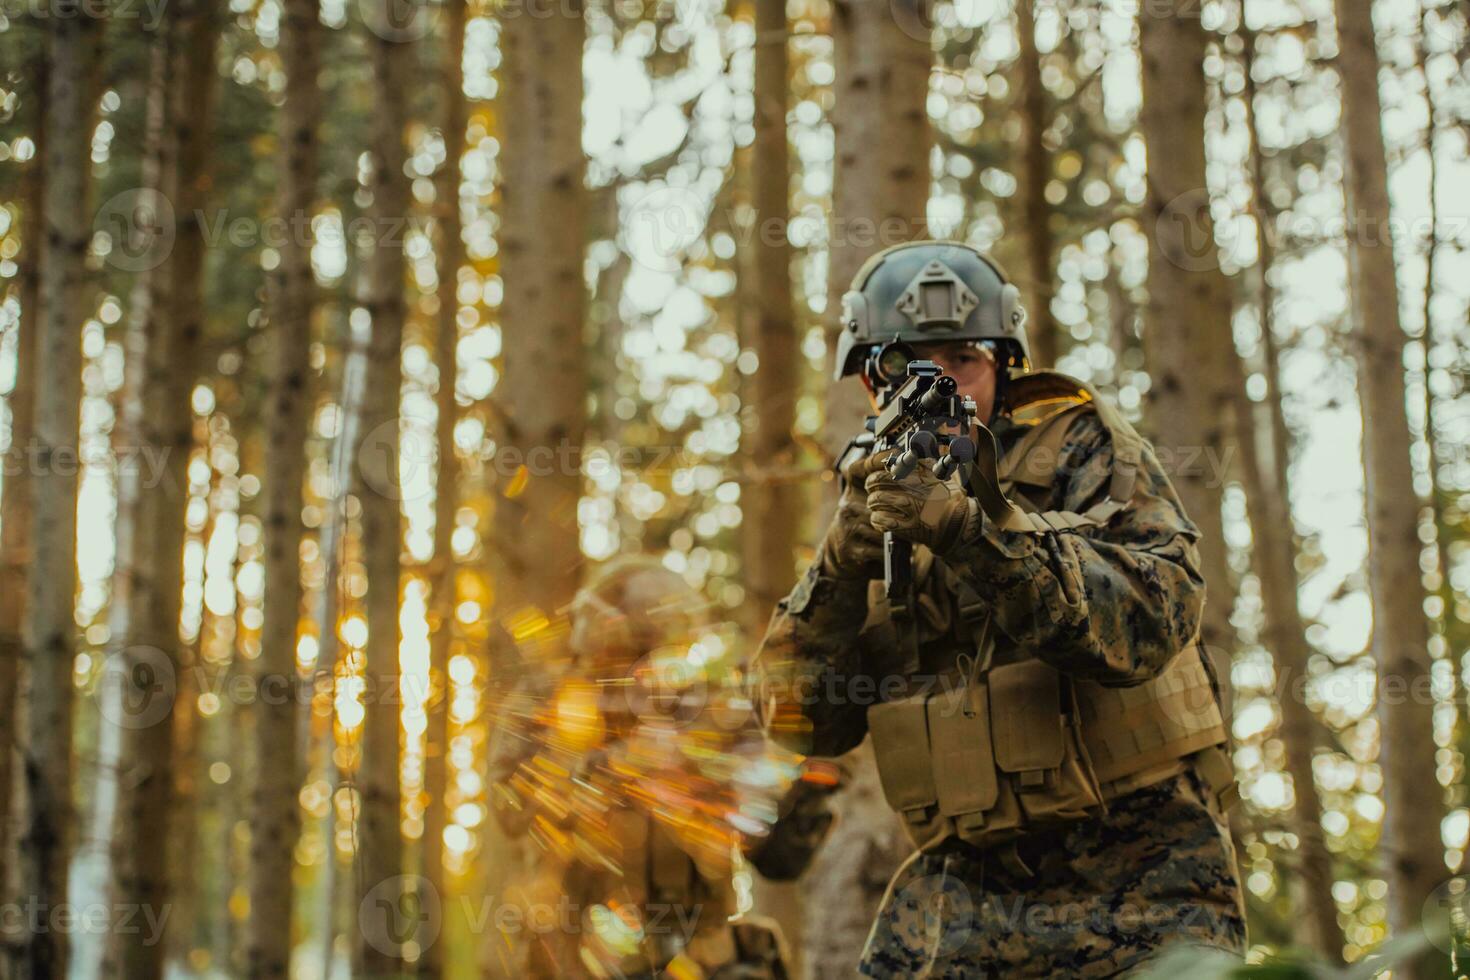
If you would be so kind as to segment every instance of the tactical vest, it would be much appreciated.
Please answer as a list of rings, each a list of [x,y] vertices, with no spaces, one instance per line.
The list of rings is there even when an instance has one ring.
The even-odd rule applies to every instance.
[[[950,684],[868,708],[868,722],[885,795],[920,849],[929,849],[954,836],[980,848],[1009,842],[1029,831],[1104,814],[1110,800],[1195,768],[1225,809],[1237,798],[1226,729],[1198,642],[1179,652],[1157,678],[1126,689],[1069,677],[1024,651],[1010,662],[996,664],[987,606],[965,583],[934,560],[926,574],[939,574],[955,600],[960,623],[973,639],[971,649],[957,652]],[[969,485],[989,520],[1008,530],[1038,534],[1104,525],[1132,499],[1144,442],[1131,426],[1087,384],[1059,373],[1041,372],[1014,379],[1010,393],[1013,421],[1030,427],[1003,457],[985,429]],[[1070,424],[1085,412],[1095,412],[1111,436],[1114,460],[1107,498],[1082,513],[1039,510],[1056,480],[1060,451]]]

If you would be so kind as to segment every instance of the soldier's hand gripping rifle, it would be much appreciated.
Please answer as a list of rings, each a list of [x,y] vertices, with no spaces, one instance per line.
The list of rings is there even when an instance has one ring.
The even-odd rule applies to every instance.
[[[907,476],[919,465],[929,465],[940,479],[947,479],[959,466],[975,459],[975,445],[969,434],[978,412],[972,397],[958,395],[956,382],[931,361],[913,360],[907,364],[907,378],[889,395],[878,415],[867,419],[868,439],[860,437],[852,444],[880,452],[892,450],[884,465],[899,480]],[[913,589],[912,543],[885,531],[884,538],[884,564],[885,590],[892,610],[899,614],[910,609]]]

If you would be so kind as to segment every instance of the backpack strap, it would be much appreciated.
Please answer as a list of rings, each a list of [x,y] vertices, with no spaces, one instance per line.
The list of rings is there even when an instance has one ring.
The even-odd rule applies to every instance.
[[[987,518],[1003,530],[1034,534],[1106,525],[1132,499],[1142,455],[1143,440],[1116,409],[1083,382],[1055,372],[1042,372],[1017,379],[1012,416],[1033,427],[1003,456],[993,431],[977,424],[976,459],[968,466],[967,485]],[[1007,497],[1002,485],[1025,482],[1047,487],[1055,478],[1062,444],[1073,421],[1089,411],[1094,411],[1112,437],[1113,465],[1107,497],[1080,513],[1069,511],[1026,512]]]

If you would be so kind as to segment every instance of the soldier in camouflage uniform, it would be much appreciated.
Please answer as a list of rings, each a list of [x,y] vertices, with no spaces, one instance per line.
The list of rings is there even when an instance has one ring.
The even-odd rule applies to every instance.
[[[889,473],[884,452],[847,460],[845,490],[813,564],[774,614],[758,660],[767,730],[790,747],[819,756],[841,756],[871,734],[885,792],[920,849],[894,876],[864,952],[861,971],[873,977],[1108,977],[1126,974],[1167,943],[1190,942],[1239,952],[1245,944],[1244,910],[1234,851],[1223,813],[1234,791],[1213,675],[1197,647],[1204,593],[1196,545],[1201,532],[1186,516],[1152,449],[1084,383],[1055,373],[1028,374],[1023,319],[1015,289],[992,260],[959,243],[911,243],[880,253],[858,275],[846,300],[837,376],[859,372],[874,396],[915,356],[936,362],[971,396],[999,451],[945,480],[923,465],[903,480]],[[896,609],[884,593],[882,531],[914,544],[914,601]]]

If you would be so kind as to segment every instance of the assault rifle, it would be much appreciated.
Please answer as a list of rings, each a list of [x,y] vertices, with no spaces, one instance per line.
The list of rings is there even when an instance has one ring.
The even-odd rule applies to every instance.
[[[969,434],[978,412],[972,397],[958,395],[956,382],[931,361],[913,360],[907,363],[905,380],[887,396],[878,415],[867,418],[866,432],[853,440],[838,462],[841,467],[855,448],[873,452],[893,450],[885,465],[900,480],[920,465],[930,465],[936,475],[945,480],[961,465],[975,460],[976,447]],[[913,589],[912,544],[886,531],[884,535],[884,587],[893,612],[900,613],[910,609]]]

